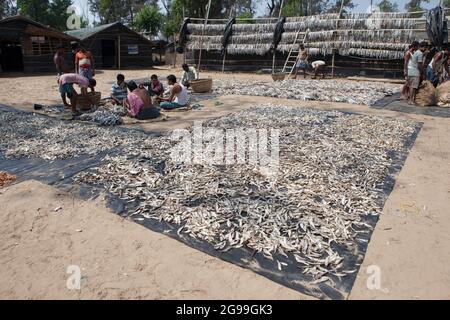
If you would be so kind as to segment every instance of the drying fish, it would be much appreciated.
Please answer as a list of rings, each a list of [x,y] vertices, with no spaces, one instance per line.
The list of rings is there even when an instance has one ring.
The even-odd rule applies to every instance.
[[[216,250],[228,251],[234,248],[245,247],[275,262],[277,268],[282,270],[287,264],[276,259],[278,255],[286,257],[303,272],[314,277],[318,283],[328,281],[328,275],[344,276],[350,273],[346,258],[333,249],[335,244],[348,248],[349,252],[354,252],[358,246],[358,235],[369,227],[364,217],[381,214],[385,195],[376,187],[382,185],[394,160],[387,155],[393,153],[402,154],[406,152],[404,142],[417,128],[414,122],[380,117],[346,114],[335,111],[322,111],[303,108],[274,105],[263,105],[208,121],[202,124],[206,127],[226,130],[251,126],[256,129],[280,128],[280,156],[278,173],[275,181],[261,174],[250,164],[220,166],[205,162],[198,164],[173,162],[170,156],[171,142],[167,136],[155,138],[148,151],[133,152],[133,148],[123,147],[123,154],[107,157],[99,167],[77,174],[74,178],[77,182],[100,186],[124,200],[134,200],[137,206],[136,210],[142,217],[175,224],[178,234],[206,241],[212,244]],[[164,171],[158,170],[159,163],[164,163]]]
[[[119,125],[123,123],[123,121],[121,117],[115,113],[111,111],[107,110],[99,110],[92,112],[83,114],[79,117],[81,121],[89,121],[97,123],[103,126],[110,126]]]
[[[273,82],[254,81],[224,80],[215,84],[214,93],[222,95],[240,95],[263,96],[301,100],[308,100],[338,102],[342,102],[354,104],[372,105],[377,101],[387,96],[390,96],[400,91],[401,87],[395,84],[372,82],[329,81],[313,80],[304,80],[300,81],[288,80]]]

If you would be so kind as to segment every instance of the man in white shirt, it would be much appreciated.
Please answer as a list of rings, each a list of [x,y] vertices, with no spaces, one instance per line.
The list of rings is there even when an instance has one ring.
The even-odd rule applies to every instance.
[[[321,60],[316,60],[318,61],[314,61],[311,65],[313,69],[314,74],[314,78],[313,76],[312,79],[316,79],[317,76],[320,72],[322,75],[322,79],[326,78],[325,77],[326,62],[325,64],[325,62]]]
[[[408,85],[410,89],[409,98],[408,103],[411,105],[415,105],[415,100],[417,92],[419,88],[422,76],[423,70],[423,54],[425,51],[428,44],[422,41],[419,46],[419,50],[415,51],[413,55],[408,62]]]
[[[165,110],[171,110],[179,108],[188,106],[190,98],[187,88],[183,85],[177,82],[177,78],[173,75],[169,75],[167,78],[170,89],[170,96],[166,98],[158,97],[157,99],[160,103],[160,107]]]

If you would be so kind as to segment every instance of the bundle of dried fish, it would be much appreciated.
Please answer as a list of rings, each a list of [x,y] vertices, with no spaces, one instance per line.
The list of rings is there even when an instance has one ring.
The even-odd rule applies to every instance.
[[[412,16],[412,14],[407,12],[376,12],[372,13],[343,13],[343,18],[346,19],[367,19],[371,18],[386,19],[397,19],[408,18]]]
[[[98,168],[78,174],[75,178],[77,182],[99,185],[124,200],[137,203],[136,216],[177,224],[179,234],[207,241],[220,250],[244,247],[262,254],[268,259],[277,259],[277,255],[288,257],[291,264],[297,265],[304,273],[314,276],[317,281],[328,275],[343,276],[356,271],[349,268],[348,255],[341,256],[336,248],[345,248],[351,255],[358,250],[358,241],[367,241],[365,235],[371,228],[364,217],[381,214],[384,196],[381,190],[393,160],[388,154],[395,153],[402,154],[406,151],[404,142],[416,129],[415,123],[396,119],[346,114],[335,111],[321,111],[295,107],[263,105],[203,123],[205,127],[226,130],[238,128],[280,129],[280,158],[278,172],[275,180],[264,175],[251,164],[219,165],[208,163],[174,162],[167,149],[169,137],[160,137],[154,146],[165,146],[155,151],[161,159],[142,157],[135,158],[125,154],[107,158]],[[157,163],[163,161],[164,169],[159,171]]]
[[[333,13],[329,13],[331,14],[322,14],[311,16],[291,17],[287,17],[286,19],[286,23],[297,22],[307,21],[322,20],[328,20],[339,19],[339,14]]]
[[[240,35],[233,34],[230,39],[230,43],[233,44],[257,44],[264,43],[271,44],[273,39],[273,34],[269,33],[257,33],[255,34],[238,34]]]
[[[224,95],[241,95],[262,96],[282,98],[302,100],[309,100],[339,102],[344,102],[354,104],[372,105],[377,101],[387,96],[390,96],[400,91],[400,86],[395,84],[375,82],[328,81],[312,80],[305,80],[299,81],[291,80],[287,80],[275,82],[250,81],[228,80],[224,80],[215,84],[214,89],[214,93]]]
[[[227,53],[234,55],[243,54],[249,54],[264,55],[269,52],[271,48],[271,44],[270,43],[268,44],[229,44],[227,47]]]
[[[275,30],[276,25],[275,23],[271,23],[269,24],[234,24],[233,27],[233,35],[235,31],[237,33],[235,34],[244,33],[253,33],[251,34],[258,33],[269,33],[273,34]]]
[[[381,59],[403,59],[404,55],[404,51],[381,50],[370,49],[358,48],[347,48],[343,49],[340,49],[339,52],[340,55],[351,56],[356,56],[372,58]]]
[[[222,34],[225,30],[225,24],[209,24],[204,27],[204,24],[188,24],[187,26],[189,35],[190,34],[192,34],[217,35],[218,33]]]

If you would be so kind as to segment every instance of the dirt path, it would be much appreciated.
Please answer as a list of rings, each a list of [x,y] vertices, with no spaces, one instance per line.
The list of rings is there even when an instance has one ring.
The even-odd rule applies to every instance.
[[[153,299],[176,298],[213,299],[217,298],[240,299],[307,299],[308,297],[276,284],[249,271],[209,256],[162,235],[148,230],[134,223],[121,219],[104,208],[103,204],[77,200],[48,186],[29,181],[0,190],[0,298],[112,298]],[[373,109],[363,106],[334,103],[310,102],[253,97],[227,96],[204,102],[204,109],[188,113],[172,113],[168,122],[142,124],[146,130],[157,131],[188,126],[194,121],[215,117],[259,103],[268,102],[325,109],[332,109],[424,121],[424,126],[398,178],[374,233],[354,287],[349,299],[432,299],[450,299],[450,143],[450,119],[440,118]],[[8,79],[0,78],[0,87],[21,92],[13,96],[2,90],[0,102],[30,109],[31,102],[46,103],[59,102],[56,90],[50,82],[53,76]],[[66,288],[66,267],[72,264],[80,265],[83,278],[81,291],[71,291]],[[127,78],[138,78],[153,71],[129,71]],[[110,80],[116,72],[106,71],[98,76]],[[41,83],[47,94],[32,93]],[[101,90],[108,92],[110,84],[101,84]],[[53,210],[60,205],[64,208],[58,212]],[[379,270],[380,278],[374,278]]]

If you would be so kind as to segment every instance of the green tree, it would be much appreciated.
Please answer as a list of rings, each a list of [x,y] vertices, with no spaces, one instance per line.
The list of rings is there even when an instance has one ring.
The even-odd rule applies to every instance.
[[[73,0],[53,0],[50,4],[48,14],[48,21],[50,26],[54,28],[62,31],[67,29],[67,20],[70,15],[66,12],[68,8],[73,5]]]
[[[398,12],[399,8],[397,3],[393,3],[392,1],[388,0],[383,0],[378,3],[378,7],[381,12]]]
[[[131,26],[133,25],[135,15],[144,7],[146,0],[88,0],[91,12],[100,24],[110,23],[114,22],[119,21]],[[151,4],[153,0],[150,1]]]
[[[35,21],[45,24],[49,24],[49,16],[50,0],[17,0],[17,5],[19,14],[30,18]]]
[[[422,11],[426,10],[423,8],[423,3],[429,3],[429,0],[410,0],[407,4],[406,2],[405,9],[409,12],[415,12]],[[419,17],[423,15],[421,14],[416,14],[415,17]]]
[[[242,19],[244,20],[239,20],[235,23],[242,24],[250,24],[255,23],[255,20],[251,19],[255,16],[254,15],[252,12],[243,12],[238,15],[237,16],[238,19]]]
[[[134,20],[134,26],[136,30],[142,32],[146,32],[153,36],[157,36],[162,29],[164,20],[164,16],[159,10],[159,8],[155,5],[150,6],[144,6],[137,14]]]
[[[334,4],[331,5],[328,11],[328,12],[333,13],[339,13],[342,5],[342,1],[343,1],[343,13],[344,13],[348,12],[356,7],[352,0],[337,0]]]

